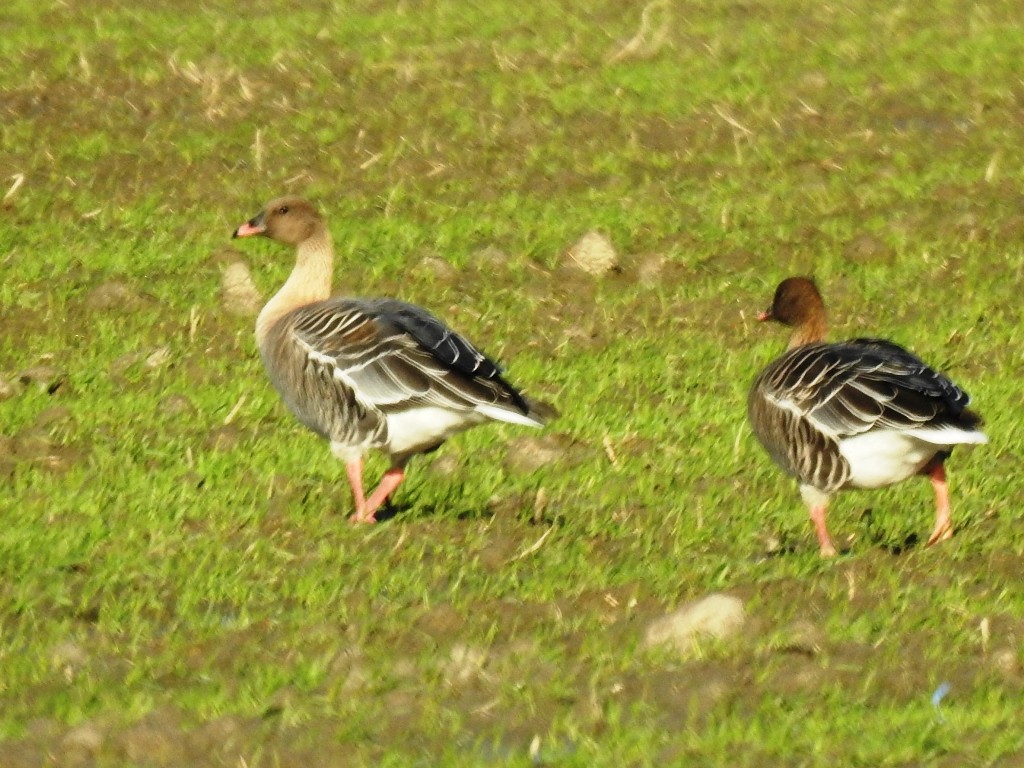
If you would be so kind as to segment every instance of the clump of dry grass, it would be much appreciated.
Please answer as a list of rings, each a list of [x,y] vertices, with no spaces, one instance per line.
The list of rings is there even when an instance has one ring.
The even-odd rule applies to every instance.
[[[634,60],[643,60],[655,57],[662,49],[668,41],[671,22],[671,5],[669,0],[653,0],[644,7],[641,16],[640,27],[633,37],[608,57],[607,61],[612,64]]]

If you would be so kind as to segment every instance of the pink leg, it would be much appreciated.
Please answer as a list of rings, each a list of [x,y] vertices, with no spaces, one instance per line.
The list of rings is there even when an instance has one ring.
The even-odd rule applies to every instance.
[[[837,553],[835,548],[832,543],[826,524],[825,517],[827,506],[825,503],[820,505],[812,506],[810,510],[810,516],[815,528],[820,547],[820,553],[822,557],[834,557]]]
[[[361,515],[353,516],[353,520],[357,522],[372,523],[376,522],[375,513],[379,508],[397,488],[403,480],[405,475],[403,468],[393,467],[385,472],[378,486],[366,502]]]
[[[366,501],[362,482],[363,462],[361,458],[346,463],[346,469],[347,475],[352,491],[355,509],[355,513],[349,519],[355,521],[360,519],[366,506]]]
[[[936,518],[934,528],[926,544],[932,545],[940,541],[951,539],[953,532],[950,511],[949,492],[946,477],[942,463],[938,463],[930,470],[929,475],[936,497]]]

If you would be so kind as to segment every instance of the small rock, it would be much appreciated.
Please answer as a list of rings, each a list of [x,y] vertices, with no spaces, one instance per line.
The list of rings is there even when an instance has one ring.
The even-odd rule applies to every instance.
[[[65,753],[73,752],[83,756],[94,756],[102,748],[104,736],[101,730],[96,724],[87,722],[74,727],[65,734],[61,741],[61,748]]]
[[[257,315],[262,304],[262,297],[253,280],[249,268],[244,262],[235,261],[228,264],[223,268],[221,278],[221,305],[228,314],[241,317],[251,317]]]
[[[872,264],[891,264],[894,259],[894,253],[889,246],[870,233],[860,233],[851,240],[845,247],[843,251],[843,258],[855,264],[867,265]]]
[[[567,449],[564,444],[564,440],[553,434],[549,434],[538,437],[527,436],[518,438],[509,444],[505,465],[510,471],[522,473],[529,473],[560,460],[565,454]]]
[[[805,619],[801,619],[793,622],[783,630],[776,646],[781,651],[801,654],[809,656],[814,656],[820,654],[825,645],[826,639],[825,633],[811,621]]]
[[[171,394],[160,400],[159,407],[159,411],[168,416],[172,416],[190,415],[196,413],[196,409],[192,402],[185,396],[180,394]]]
[[[171,360],[171,353],[169,348],[165,346],[157,349],[146,357],[144,365],[148,370],[155,370],[164,366]]]
[[[765,553],[770,556],[776,555],[784,551],[784,543],[782,538],[774,532],[770,532],[762,535],[761,539],[764,547]]]
[[[652,254],[643,258],[640,262],[637,269],[637,278],[639,283],[646,287],[652,287],[661,283],[664,276],[665,268],[668,260],[664,255],[658,254]]]
[[[354,662],[348,670],[343,682],[339,689],[339,693],[344,696],[355,696],[361,693],[368,688],[372,680],[371,674],[363,664]]]
[[[35,426],[40,428],[49,427],[56,427],[68,424],[74,422],[74,417],[70,409],[62,406],[52,406],[45,409],[38,414],[35,420]]]
[[[799,79],[798,82],[801,87],[817,91],[823,90],[828,87],[829,83],[828,75],[823,70],[813,70],[805,72]]]
[[[1005,647],[994,650],[991,656],[991,663],[994,668],[1006,678],[1011,678],[1020,675],[1022,670],[1021,663],[1018,653],[1014,648]]]
[[[185,743],[181,736],[181,730],[174,723],[162,722],[162,718],[151,713],[146,720],[128,728],[118,736],[121,755],[131,763],[141,765],[183,765]]]
[[[471,262],[478,267],[485,270],[503,268],[507,266],[511,260],[510,255],[501,249],[494,246],[488,246],[472,254]]]
[[[88,660],[88,655],[84,648],[73,641],[65,640],[55,646],[51,654],[51,660],[55,668],[62,672],[69,683],[73,680],[77,671],[85,665]]]
[[[451,686],[463,685],[470,682],[479,676],[487,659],[487,651],[469,646],[460,643],[452,647],[449,660],[444,664],[443,673],[446,682]]]
[[[121,280],[112,280],[101,284],[89,292],[85,300],[86,307],[95,310],[105,310],[118,309],[124,311],[129,311],[137,308],[143,303],[142,294]]]
[[[211,430],[205,441],[205,447],[214,451],[225,452],[229,452],[235,449],[241,439],[241,435],[239,429],[232,425],[226,425]]]
[[[451,264],[439,256],[433,255],[427,255],[421,259],[418,270],[428,275],[440,282],[454,282],[458,276],[458,270]]]
[[[733,636],[742,628],[746,619],[743,602],[736,597],[715,593],[697,601],[686,604],[675,611],[650,623],[647,628],[643,643],[644,647],[666,646],[684,652],[691,650],[701,637],[721,640]]]
[[[0,375],[0,402],[12,398],[18,394],[18,388],[5,376]]]
[[[458,458],[450,452],[439,456],[432,461],[429,466],[430,471],[444,477],[452,477],[460,470],[460,462]]]
[[[588,232],[567,251],[567,255],[572,265],[589,274],[597,276],[601,276],[618,269],[618,255],[608,236],[593,230]]]
[[[50,454],[55,445],[49,434],[41,428],[30,428],[19,433],[15,439],[15,446],[14,451],[20,461],[36,461],[44,459]]]
[[[111,378],[117,383],[123,385],[127,383],[126,374],[143,359],[144,355],[140,352],[130,352],[121,355],[110,363],[108,371]]]
[[[41,364],[24,370],[18,374],[18,379],[22,384],[27,386],[33,384],[37,385],[41,391],[53,394],[67,381],[68,375],[66,371],[49,364]]]
[[[415,621],[416,628],[433,638],[440,639],[452,635],[462,628],[464,621],[462,617],[451,605],[441,604],[434,607]]]

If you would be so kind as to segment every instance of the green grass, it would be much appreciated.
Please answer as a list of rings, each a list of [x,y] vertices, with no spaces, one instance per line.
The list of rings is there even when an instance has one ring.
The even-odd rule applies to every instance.
[[[0,11],[0,197],[20,173],[25,181],[0,207],[0,373],[5,380],[43,363],[68,374],[56,392],[19,384],[0,412],[0,763],[128,765],[522,765],[536,736],[539,763],[557,765],[1016,765],[1024,748],[1019,719],[1024,602],[1022,590],[1020,352],[1024,159],[1019,66],[1024,50],[1018,7],[1000,3],[670,3],[667,43],[651,59],[608,62],[639,27],[641,8],[615,3],[276,3],[163,3],[158,9],[15,1]],[[265,296],[286,277],[292,256],[269,242],[230,243],[231,230],[285,190],[312,196],[326,213],[338,250],[337,287],[347,293],[396,296],[428,306],[505,363],[514,382],[563,411],[544,434],[563,450],[560,460],[526,472],[511,457],[526,431],[498,425],[474,430],[412,464],[396,517],[372,529],[350,527],[345,473],[326,448],[291,419],[264,378],[248,320],[223,312],[218,291],[224,258],[245,259]],[[850,553],[822,563],[797,492],[756,445],[745,423],[745,393],[756,372],[784,346],[783,332],[753,322],[780,278],[813,271],[827,294],[836,336],[878,334],[907,345],[965,385],[986,421],[991,443],[949,461],[957,537],[934,550],[920,547],[933,515],[927,482],[837,498],[829,525]],[[741,637],[682,658],[640,649],[645,625],[669,609],[715,590],[741,596],[751,619]],[[573,273],[564,252],[591,228],[607,233],[622,254],[623,273],[599,279]],[[817,648],[797,650],[786,639],[801,621],[817,628]],[[116,280],[127,296],[104,304],[98,291]],[[929,700],[940,682],[952,687],[937,711]],[[452,265],[450,276],[427,267],[434,256]]]

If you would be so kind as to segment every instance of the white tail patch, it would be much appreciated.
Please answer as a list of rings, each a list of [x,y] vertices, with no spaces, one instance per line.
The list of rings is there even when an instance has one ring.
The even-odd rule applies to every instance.
[[[483,422],[488,418],[513,423],[536,427],[542,426],[541,422],[520,413],[505,410],[493,405],[482,405],[470,410],[457,410],[435,406],[417,406],[390,413],[387,417],[388,429],[388,441],[386,449],[391,455],[413,453],[429,449],[458,433]]]
[[[850,465],[851,473],[847,486],[855,488],[881,488],[904,480],[920,472],[938,452],[949,449],[958,444],[987,442],[987,437],[982,432],[963,430],[950,427],[938,429],[921,429],[904,431],[892,430],[873,430],[863,434],[841,440],[839,444],[840,452]]]
[[[966,430],[951,426],[937,428],[931,427],[908,430],[904,433],[937,446],[951,447],[958,444],[985,444],[989,442],[987,435],[977,430]]]
[[[454,435],[483,421],[471,411],[460,411],[434,406],[416,406],[387,414],[388,434],[387,450],[392,454],[414,453],[433,447]]]
[[[542,427],[544,423],[537,418],[520,412],[493,405],[482,404],[477,406],[475,410],[489,418],[500,421],[534,427]]]

